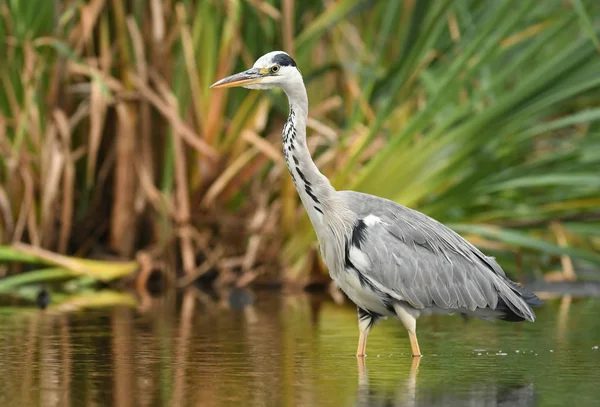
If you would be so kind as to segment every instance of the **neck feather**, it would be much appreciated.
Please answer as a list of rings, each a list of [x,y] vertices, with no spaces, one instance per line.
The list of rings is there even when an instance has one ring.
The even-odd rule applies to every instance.
[[[308,115],[308,99],[304,85],[300,79],[299,83],[288,86],[284,90],[288,97],[290,112],[282,134],[282,141],[285,160],[292,178],[305,208],[318,235],[326,228],[340,231],[353,223],[353,215],[339,198],[329,181],[318,169],[313,161],[306,143],[306,123]]]

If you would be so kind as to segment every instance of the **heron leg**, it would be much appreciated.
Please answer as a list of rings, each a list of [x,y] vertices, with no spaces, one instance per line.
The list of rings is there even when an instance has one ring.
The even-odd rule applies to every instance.
[[[375,321],[373,315],[359,307],[357,307],[358,315],[358,323],[360,332],[358,345],[356,357],[364,357],[366,349],[367,338],[371,328]]]
[[[408,331],[409,337],[411,343],[412,355],[414,357],[418,357],[422,356],[420,350],[418,343],[417,337],[415,332]]]
[[[414,357],[422,357],[418,343],[416,332],[416,317],[405,307],[401,304],[396,304],[394,308],[398,316],[407,330],[408,332],[411,345],[412,355]]]

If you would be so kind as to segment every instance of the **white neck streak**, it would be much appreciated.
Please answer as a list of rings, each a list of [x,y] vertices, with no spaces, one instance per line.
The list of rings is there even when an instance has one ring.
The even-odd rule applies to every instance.
[[[308,115],[308,100],[305,88],[301,78],[296,82],[289,84],[283,88],[288,97],[290,110],[288,119],[283,129],[282,138],[283,150],[286,163],[300,197],[321,243],[323,245],[322,238],[325,233],[345,234],[355,221],[354,215],[338,197],[335,190],[327,179],[318,169],[312,159],[306,141],[306,123]]]

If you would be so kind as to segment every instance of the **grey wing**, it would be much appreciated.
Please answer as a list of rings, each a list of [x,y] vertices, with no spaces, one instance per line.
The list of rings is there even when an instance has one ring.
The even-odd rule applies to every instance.
[[[373,196],[349,191],[338,192],[354,212],[358,214],[363,228],[361,239],[351,239],[347,262],[371,284],[391,297],[406,302],[418,309],[434,306],[444,309],[467,309],[474,312],[477,308],[505,309],[509,312],[506,319],[534,321],[535,316],[528,304],[540,300],[531,293],[509,280],[494,259],[486,256],[449,228],[421,213],[402,206],[394,202]]]

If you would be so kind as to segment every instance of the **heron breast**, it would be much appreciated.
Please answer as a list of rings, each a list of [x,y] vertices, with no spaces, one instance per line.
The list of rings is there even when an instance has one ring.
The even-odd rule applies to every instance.
[[[386,316],[393,315],[390,310],[386,305],[384,299],[378,291],[373,290],[362,282],[354,270],[346,269],[335,279],[337,285],[356,305],[365,310]]]

